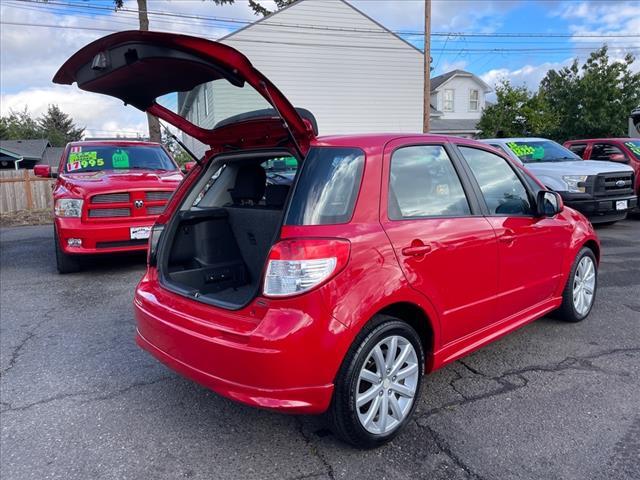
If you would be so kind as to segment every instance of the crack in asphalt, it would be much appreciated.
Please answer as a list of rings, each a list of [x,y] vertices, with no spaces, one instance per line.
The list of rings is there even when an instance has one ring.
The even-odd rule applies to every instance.
[[[500,384],[501,388],[473,396],[464,396],[453,384],[460,378],[454,378],[450,383],[453,389],[462,396],[463,400],[454,400],[433,408],[420,415],[418,419],[424,420],[430,416],[455,406],[459,406],[478,401],[484,399],[502,395],[526,387],[529,382],[522,374],[533,372],[557,372],[567,370],[574,370],[591,371],[609,374],[614,373],[593,365],[590,361],[606,356],[622,353],[640,353],[640,346],[630,348],[616,348],[589,355],[577,357],[568,357],[558,363],[546,365],[535,365],[516,369],[508,370],[497,376],[489,376],[459,360],[458,362],[471,371],[484,378],[495,381]],[[521,381],[514,384],[513,378],[510,379],[506,377],[515,377]]]
[[[45,398],[25,405],[13,406],[8,402],[3,401],[1,405],[5,405],[9,408],[1,409],[0,413],[19,412],[27,410],[31,408],[67,398],[89,396],[97,394],[101,392],[92,390],[93,391],[83,391],[60,394]],[[80,403],[83,405],[112,399],[137,388],[156,384],[174,378],[170,376],[166,376],[151,381],[143,382],[137,382],[104,395],[97,396]]]
[[[304,430],[304,424],[300,416],[294,416],[295,420],[298,425],[298,429],[300,434],[311,452],[316,458],[318,458],[325,468],[326,470],[326,474],[331,480],[335,480],[335,475],[334,468],[324,454],[320,452],[320,451],[313,441],[313,440]],[[313,478],[313,476],[317,476],[319,474],[314,474],[310,477],[295,477],[299,479],[302,478]]]
[[[414,422],[420,428],[427,430],[432,437],[434,442],[440,451],[449,457],[456,466],[465,472],[470,479],[479,480],[483,480],[482,476],[472,470],[458,455],[454,453],[448,442],[437,432],[426,424],[422,425],[415,420]]]
[[[12,351],[9,357],[9,361],[7,367],[0,371],[0,379],[4,378],[7,373],[12,369],[13,369],[22,353],[23,350],[32,339],[37,337],[36,332],[45,322],[52,320],[52,314],[54,310],[50,309],[43,314],[43,318],[34,324],[30,325],[26,335]]]

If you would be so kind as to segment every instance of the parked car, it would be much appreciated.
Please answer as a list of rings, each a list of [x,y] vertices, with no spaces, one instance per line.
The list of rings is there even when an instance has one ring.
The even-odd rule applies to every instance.
[[[626,218],[628,212],[637,205],[637,197],[634,191],[634,169],[620,162],[583,160],[573,152],[557,143],[543,138],[502,138],[481,140],[509,155],[512,159],[523,164],[529,170],[549,189],[558,192],[563,198],[565,204],[583,213],[593,223],[609,224]]]
[[[152,226],[183,177],[182,173],[168,152],[159,144],[147,142],[118,140],[114,141],[84,141],[68,143],[62,156],[56,173],[52,172],[48,165],[37,165],[34,169],[35,174],[41,177],[57,178],[53,191],[54,207],[54,232],[57,270],[61,273],[75,272],[81,268],[81,257],[90,254],[99,254],[143,250],[147,248],[149,234]]]
[[[565,142],[564,146],[585,160],[603,160],[627,164],[632,167],[635,173],[635,193],[640,198],[640,139],[624,138],[604,138],[600,139],[572,140]],[[640,206],[636,206],[635,211],[640,211]]]
[[[489,146],[475,141],[447,136],[383,134],[319,137],[312,125],[243,55],[228,46],[202,39],[164,33],[132,31],[110,35],[84,47],[63,65],[53,81],[115,96],[173,123],[209,146],[210,151],[182,182],[152,229],[147,271],[136,289],[134,301],[138,344],[171,368],[229,398],[250,405],[294,413],[327,413],[332,427],[339,438],[365,448],[388,442],[409,422],[420,397],[423,376],[552,311],[565,321],[578,322],[589,316],[596,294],[600,244],[590,223],[579,213],[564,206],[560,194],[546,190],[525,169]],[[233,95],[233,88],[252,89],[273,107],[270,113],[206,130],[158,104],[155,99],[175,91],[191,90],[206,82],[208,89]],[[269,183],[266,169],[271,161],[287,156],[297,159],[293,186]]]

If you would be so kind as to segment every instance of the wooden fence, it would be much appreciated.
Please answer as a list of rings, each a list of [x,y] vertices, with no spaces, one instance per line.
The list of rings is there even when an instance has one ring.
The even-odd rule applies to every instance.
[[[52,208],[52,189],[53,181],[49,179],[37,177],[33,174],[33,170],[22,169],[20,170],[0,170],[0,213],[7,213],[22,210],[31,210]]]

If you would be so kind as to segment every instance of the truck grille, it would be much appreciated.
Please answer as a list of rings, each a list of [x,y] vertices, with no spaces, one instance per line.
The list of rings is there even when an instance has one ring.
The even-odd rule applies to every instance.
[[[127,191],[122,193],[100,194],[92,197],[91,202],[93,204],[118,203],[128,203],[130,200],[130,195]]]
[[[611,197],[623,195],[633,194],[633,172],[617,172],[615,173],[608,173],[600,174],[596,177],[594,187],[594,195],[598,197]]]
[[[169,199],[173,192],[169,191],[148,191],[145,195],[145,199],[148,201],[165,201],[165,202]]]
[[[142,191],[120,192],[94,195],[90,200],[88,207],[87,216],[93,219],[108,218],[119,218],[128,217],[133,218],[160,215],[164,210],[167,202],[173,193],[172,190],[154,191]]]
[[[89,209],[89,218],[97,218],[120,217],[127,217],[131,215],[131,212],[129,208],[104,208],[100,209]]]

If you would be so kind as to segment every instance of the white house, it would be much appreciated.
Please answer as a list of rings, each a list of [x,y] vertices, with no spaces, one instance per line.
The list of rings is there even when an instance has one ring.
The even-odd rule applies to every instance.
[[[218,40],[240,51],[287,96],[295,106],[309,109],[316,116],[320,135],[366,132],[422,132],[423,55],[420,50],[343,0],[300,0],[292,5]],[[432,79],[432,132],[473,136],[476,132],[474,120],[479,120],[488,86],[473,74],[457,71]],[[239,95],[237,88],[213,81],[178,97],[178,110],[194,123],[211,128],[221,120],[235,114],[266,107],[258,96]],[[204,151],[204,146],[192,139],[185,139],[198,155]]]

